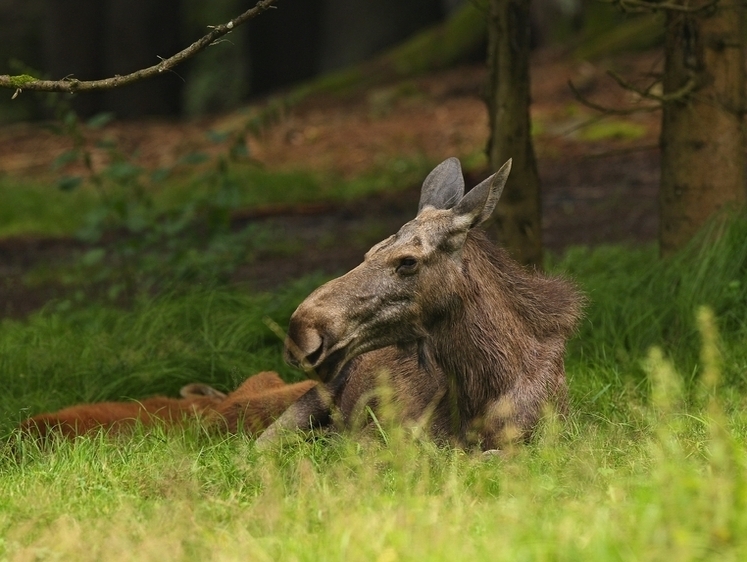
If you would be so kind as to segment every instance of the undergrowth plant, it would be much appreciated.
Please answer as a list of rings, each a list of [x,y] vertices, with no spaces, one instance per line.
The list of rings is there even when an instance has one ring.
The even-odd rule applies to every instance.
[[[674,365],[655,350],[647,359],[646,370],[652,394],[636,406],[642,422],[633,428],[623,422],[588,421],[573,413],[564,425],[549,419],[532,443],[500,456],[482,456],[436,445],[393,424],[383,423],[374,434],[329,436],[312,441],[285,442],[280,449],[259,453],[252,441],[240,436],[218,437],[194,428],[171,434],[158,429],[118,439],[97,435],[55,444],[52,452],[20,440],[10,441],[15,454],[0,458],[0,555],[8,559],[120,560],[135,557],[139,560],[561,560],[742,560],[747,553],[747,432],[742,417],[730,414],[718,391],[720,384],[719,341],[712,312],[705,308],[698,313],[704,373],[697,384],[704,401],[691,409],[684,405],[683,382]]]
[[[660,259],[654,247],[635,249],[618,246],[572,249],[553,267],[578,280],[590,299],[585,319],[577,337],[570,343],[567,363],[572,373],[576,368],[593,370],[597,376],[572,386],[578,401],[595,403],[596,407],[608,414],[616,410],[621,396],[646,395],[648,391],[643,360],[652,346],[660,346],[684,376],[686,397],[691,400],[702,369],[699,353],[699,333],[694,312],[701,306],[708,306],[714,313],[718,327],[723,335],[723,373],[725,391],[740,394],[747,388],[747,237],[747,214],[740,212],[725,220],[714,220],[681,252],[667,259]]]
[[[108,295],[115,300],[123,290],[129,298],[156,285],[164,283],[164,276],[193,281],[220,280],[244,259],[252,237],[257,234],[249,228],[237,235],[230,232],[230,215],[241,203],[240,190],[237,179],[229,173],[230,166],[248,158],[245,132],[225,136],[213,132],[211,138],[216,143],[228,143],[229,147],[214,158],[199,152],[187,154],[175,166],[150,171],[134,163],[133,156],[124,152],[112,138],[92,141],[90,132],[102,128],[113,118],[112,114],[100,114],[83,123],[72,110],[66,109],[58,121],[58,131],[71,139],[73,147],[54,160],[53,168],[59,169],[76,162],[83,174],[62,176],[57,184],[60,189],[70,192],[85,182],[93,187],[98,196],[98,204],[87,214],[84,225],[77,233],[78,238],[94,246],[81,257],[80,263],[92,281],[109,283]],[[205,188],[199,195],[168,211],[158,208],[155,202],[156,186],[181,168],[194,171]],[[94,166],[94,144],[102,153],[103,165]],[[201,275],[201,271],[209,271],[209,275]]]
[[[425,157],[378,162],[369,173],[356,178],[323,177],[301,172],[268,173],[250,157],[248,136],[264,134],[254,128],[251,114],[244,125],[230,132],[208,131],[212,149],[188,153],[172,166],[152,170],[138,163],[138,155],[124,149],[106,129],[113,116],[103,113],[83,122],[63,101],[54,108],[59,116],[50,127],[68,140],[71,148],[58,156],[52,164],[52,171],[59,176],[56,191],[67,194],[68,202],[54,196],[55,208],[63,209],[54,215],[55,228],[37,223],[49,214],[43,209],[46,196],[36,197],[37,187],[13,184],[19,179],[4,178],[0,195],[0,219],[6,219],[4,227],[14,234],[72,233],[86,245],[74,264],[41,265],[27,277],[35,283],[58,282],[81,289],[67,291],[80,302],[89,295],[102,295],[111,302],[130,303],[138,294],[168,291],[195,283],[213,286],[226,282],[240,265],[250,262],[262,253],[299,252],[299,244],[279,227],[269,227],[258,221],[235,220],[241,211],[257,206],[300,205],[316,201],[347,200],[375,192],[400,189],[417,182],[432,164]],[[23,231],[27,220],[29,231]]]

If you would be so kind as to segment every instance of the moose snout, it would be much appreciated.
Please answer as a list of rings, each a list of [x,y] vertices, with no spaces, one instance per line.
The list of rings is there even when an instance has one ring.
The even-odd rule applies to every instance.
[[[286,362],[305,371],[308,375],[323,381],[328,381],[335,377],[348,361],[351,341],[355,332],[356,322],[351,322],[345,313],[346,303],[350,300],[344,287],[340,290],[339,283],[344,277],[329,282],[321,286],[301,303],[291,317],[285,342],[284,355]]]
[[[325,346],[326,340],[323,330],[296,320],[292,317],[284,347],[284,357],[287,363],[300,368],[317,367],[325,357]]]

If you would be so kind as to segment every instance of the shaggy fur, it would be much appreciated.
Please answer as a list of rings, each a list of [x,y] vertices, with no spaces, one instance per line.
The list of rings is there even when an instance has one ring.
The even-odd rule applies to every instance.
[[[227,395],[206,385],[195,383],[181,388],[181,398],[158,396],[139,401],[121,402],[104,402],[71,406],[56,412],[36,415],[21,423],[20,428],[22,434],[44,440],[53,435],[69,438],[102,430],[114,435],[130,431],[137,425],[148,426],[158,424],[168,427],[178,426],[199,419],[208,426],[220,431],[236,432],[242,430],[253,435],[262,431],[290,405],[315,384],[312,380],[288,385],[274,372],[262,372],[248,378],[238,389]]]
[[[563,359],[566,339],[573,333],[581,315],[583,299],[570,282],[522,268],[475,227],[490,215],[507,177],[510,164],[465,195],[459,162],[451,158],[434,170],[424,183],[419,214],[395,235],[371,248],[361,266],[315,290],[298,308],[291,319],[286,350],[288,361],[313,368],[326,383],[300,399],[260,438],[260,447],[275,441],[282,430],[308,426],[308,420],[328,421],[331,404],[339,408],[344,424],[359,424],[366,405],[376,408],[383,374],[391,391],[391,400],[403,420],[427,426],[432,436],[464,447],[476,444],[485,449],[495,449],[513,440],[529,438],[549,403],[560,413],[567,411],[567,389]]]
[[[308,380],[292,384],[286,384],[275,372],[266,372],[249,378],[211,411],[206,417],[206,421],[212,426],[220,430],[232,433],[242,431],[249,434],[256,435],[266,428],[292,404],[310,389],[316,385],[315,381]]]

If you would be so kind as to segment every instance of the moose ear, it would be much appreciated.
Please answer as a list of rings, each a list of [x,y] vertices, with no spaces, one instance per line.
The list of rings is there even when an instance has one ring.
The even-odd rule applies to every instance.
[[[444,161],[431,171],[424,181],[421,191],[421,195],[418,210],[418,215],[426,205],[438,209],[450,209],[462,199],[465,186],[460,163],[457,158],[451,157]]]
[[[469,229],[482,223],[490,217],[500,197],[511,170],[512,161],[510,158],[497,172],[470,190],[453,209],[456,219]]]

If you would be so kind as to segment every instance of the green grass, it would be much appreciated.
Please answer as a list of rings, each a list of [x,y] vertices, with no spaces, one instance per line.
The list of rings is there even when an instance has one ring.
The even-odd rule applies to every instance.
[[[595,142],[605,140],[624,140],[631,141],[641,139],[646,135],[647,131],[645,126],[634,122],[611,119],[607,119],[592,123],[583,127],[576,133],[579,139],[590,142]]]
[[[200,174],[188,169],[185,173],[177,171],[164,178],[157,174],[155,180],[143,172],[139,173],[139,181],[148,191],[148,205],[152,205],[156,214],[181,213],[194,206],[209,204],[232,209],[242,209],[272,205],[346,201],[381,192],[402,190],[420,182],[435,164],[424,157],[410,159],[396,159],[374,164],[368,173],[352,179],[321,175],[302,171],[268,172],[257,166],[246,164],[234,165],[223,172],[210,171]],[[60,190],[51,181],[47,183],[23,178],[6,176],[0,178],[0,237],[31,235],[69,236],[78,233],[102,207],[100,194],[90,185],[83,185],[69,191]],[[134,186],[126,183],[119,185],[112,184],[107,188],[109,193],[125,197],[128,190],[134,191]]]
[[[94,437],[58,446],[53,453],[28,450],[17,460],[4,461],[0,483],[0,553],[9,559],[142,560],[596,560],[741,560],[745,554],[745,430],[723,428],[713,417],[696,420],[654,415],[653,408],[636,433],[623,425],[584,422],[565,430],[548,428],[537,442],[505,458],[482,458],[412,440],[391,430],[386,447],[376,440],[332,439],[315,443],[300,443],[288,450],[260,455],[249,440],[238,437],[223,440],[192,434],[138,436],[120,443]]]
[[[651,346],[661,346],[678,367],[689,389],[694,388],[701,373],[700,356],[700,336],[694,313],[701,305],[713,309],[717,320],[717,327],[722,334],[723,376],[728,389],[738,394],[747,388],[747,239],[747,217],[743,214],[723,225],[715,221],[685,250],[667,260],[659,260],[655,248],[636,250],[620,247],[604,247],[593,250],[578,248],[568,253],[557,267],[581,282],[590,299],[587,317],[577,338],[571,342],[568,359],[569,364],[595,373],[595,377],[585,379],[578,388],[587,397],[597,392],[607,395],[602,401],[612,409],[617,407],[614,391],[628,391],[634,387],[645,394],[647,382],[642,362]],[[595,380],[606,387],[597,389]]]
[[[549,266],[576,279],[590,297],[586,321],[569,347],[567,363],[574,413],[562,423],[549,418],[532,444],[489,458],[448,448],[440,448],[384,421],[381,433],[338,437],[288,444],[279,450],[260,454],[248,438],[205,435],[198,428],[170,433],[158,431],[115,441],[98,435],[44,450],[17,440],[11,429],[23,416],[80,401],[174,392],[182,383],[196,379],[228,389],[253,371],[276,368],[287,378],[298,376],[281,363],[280,343],[261,321],[267,315],[283,326],[294,307],[321,279],[305,279],[273,295],[247,295],[228,288],[186,291],[139,301],[128,311],[89,305],[62,311],[52,306],[25,321],[0,323],[0,375],[5,391],[0,402],[0,430],[10,441],[0,464],[0,559],[151,560],[663,560],[744,560],[747,552],[747,421],[743,399],[747,363],[747,216],[713,230],[675,258],[660,261],[652,248],[575,249]]]
[[[73,234],[82,226],[85,216],[95,208],[97,200],[93,191],[82,189],[72,193],[63,192],[50,183],[25,180],[15,180],[8,177],[0,177],[0,237],[23,235],[43,235],[58,236]]]
[[[53,303],[24,322],[0,321],[0,377],[6,390],[0,398],[0,431],[8,431],[28,413],[60,408],[71,403],[97,401],[124,397],[139,398],[157,393],[175,395],[182,383],[201,381],[229,391],[250,375],[261,370],[278,370],[290,380],[300,376],[282,363],[281,343],[265,324],[265,317],[284,325],[298,302],[320,282],[318,278],[310,277],[273,295],[246,295],[234,290],[203,291],[199,289],[138,300],[130,311],[98,305],[74,305],[66,301]]]

